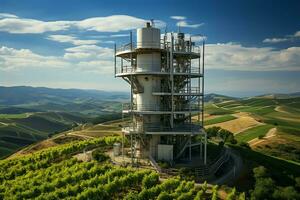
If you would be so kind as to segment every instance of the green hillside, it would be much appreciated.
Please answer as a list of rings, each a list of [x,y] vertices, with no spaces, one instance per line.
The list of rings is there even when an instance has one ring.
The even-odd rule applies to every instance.
[[[97,152],[102,152],[111,147],[114,142],[121,138],[116,137],[106,137],[104,138],[73,142],[42,150],[32,154],[15,158],[11,160],[6,160],[0,161],[0,198],[3,199],[107,199],[209,199],[225,199],[226,193],[217,186],[212,186],[205,184],[197,184],[193,181],[189,181],[183,180],[178,177],[170,178],[166,180],[161,180],[155,171],[147,169],[137,169],[129,167],[122,167],[110,164],[110,162],[92,160],[92,161],[83,162],[72,156],[83,151],[83,149],[93,149],[97,148]],[[231,198],[238,198],[238,193],[234,190],[229,190]],[[239,199],[244,199],[243,194],[241,194]]]
[[[6,156],[25,146],[47,138],[52,135],[69,129],[80,124],[88,122],[97,123],[101,122],[101,119],[114,119],[121,118],[119,114],[122,102],[127,99],[127,94],[119,92],[108,92],[92,90],[62,89],[39,88],[29,87],[0,87],[0,157]]]
[[[298,97],[279,98],[267,96],[256,97],[245,99],[237,99],[229,101],[217,103],[210,105],[207,110],[212,113],[218,114],[219,113],[226,114],[232,112],[238,113],[239,112],[245,112],[250,113],[251,116],[259,122],[264,124],[263,126],[255,127],[240,133],[235,137],[241,142],[248,142],[252,139],[265,136],[271,128],[276,128],[276,136],[272,138],[271,143],[262,143],[264,144],[254,148],[258,151],[272,156],[276,156],[285,159],[300,162],[300,98]]]

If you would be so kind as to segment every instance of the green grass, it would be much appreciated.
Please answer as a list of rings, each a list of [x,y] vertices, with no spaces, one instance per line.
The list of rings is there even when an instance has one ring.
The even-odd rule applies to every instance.
[[[266,125],[262,125],[252,128],[249,129],[236,135],[235,138],[240,142],[249,142],[251,140],[260,136],[265,136],[265,135],[273,126],[268,124]]]
[[[6,118],[11,119],[18,119],[25,118],[29,115],[26,113],[22,113],[20,114],[0,114],[0,119]]]
[[[212,115],[219,115],[230,114],[234,113],[234,111],[222,108],[223,107],[219,107],[214,104],[213,104],[209,103],[211,104],[206,104],[205,107],[205,112]]]
[[[237,118],[231,115],[225,115],[223,116],[218,117],[208,120],[204,121],[204,125],[208,125],[220,123],[236,119]]]

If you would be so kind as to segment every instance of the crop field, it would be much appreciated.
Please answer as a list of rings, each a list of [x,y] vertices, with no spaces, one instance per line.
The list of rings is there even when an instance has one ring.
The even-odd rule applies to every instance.
[[[147,169],[137,169],[129,167],[121,167],[113,165],[108,162],[94,160],[86,162],[79,161],[72,156],[86,149],[96,148],[100,150],[106,148],[111,148],[112,144],[120,139],[119,137],[105,137],[105,138],[77,141],[49,148],[27,155],[11,159],[0,161],[0,198],[3,199],[140,199],[223,199],[227,196],[231,198],[239,198],[244,199],[244,194],[238,194],[235,189],[230,190],[228,195],[222,191],[222,196],[218,186],[212,186],[205,183],[201,184],[196,184],[192,181],[183,180],[179,178],[170,178],[166,180],[160,180],[158,174],[154,171]]]
[[[236,117],[232,115],[221,115],[223,116],[219,116],[215,118],[207,120],[204,121],[204,125],[208,125],[220,123],[236,119],[238,117]]]
[[[208,106],[212,109],[224,109],[237,113],[233,115],[238,117],[238,119],[233,120],[221,123],[214,124],[209,126],[216,125],[236,133],[236,139],[240,142],[248,142],[256,138],[264,136],[270,129],[274,127],[276,128],[276,132],[274,136],[266,139],[262,139],[260,143],[254,147],[255,150],[265,154],[281,158],[300,162],[300,157],[296,154],[300,152],[300,111],[299,107],[300,103],[300,98],[275,99],[270,97],[260,97],[258,98],[240,99],[229,101],[216,103],[216,106],[210,105]],[[244,119],[242,123],[238,123],[242,116],[238,116],[238,112],[248,113],[249,117]],[[249,124],[248,129],[242,126],[248,123]],[[256,122],[249,126],[251,121]]]
[[[274,126],[270,125],[260,125],[255,127],[254,127],[240,133],[239,133],[234,137],[240,142],[248,142],[256,138],[262,137],[266,135],[269,130]]]

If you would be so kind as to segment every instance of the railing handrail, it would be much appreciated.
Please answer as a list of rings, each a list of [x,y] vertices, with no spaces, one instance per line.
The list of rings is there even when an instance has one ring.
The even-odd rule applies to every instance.
[[[138,70],[141,69],[136,67],[138,66],[134,65],[132,66],[130,65],[123,65],[123,67],[117,67],[117,73],[124,73],[141,72],[166,72],[168,73],[172,71],[170,69],[160,68],[160,70],[147,71],[145,70]],[[189,69],[191,70],[180,71],[176,71],[175,67],[173,72],[176,74],[177,73],[195,73],[200,74],[201,72],[201,70],[200,69],[196,67],[193,67]],[[152,63],[145,63],[145,65],[147,64],[152,65]]]
[[[133,104],[131,109],[131,103],[123,103],[122,106],[123,110],[129,110],[146,111],[171,111],[171,108],[162,106],[163,105],[155,104]],[[198,104],[191,104],[193,105],[186,104],[188,105],[183,105],[179,107],[177,106],[175,106],[175,110],[173,111],[187,111],[191,110],[192,111],[196,110],[200,110],[200,106],[199,108]]]
[[[161,49],[170,50],[170,42],[169,42],[162,40],[159,42],[136,42],[128,43],[121,45],[116,48],[116,53],[127,50],[131,50],[131,46],[133,49],[134,50],[138,48],[138,45],[142,44],[152,46],[155,48],[155,44],[161,46],[157,49]],[[174,52],[184,52],[195,53],[199,53],[199,48],[201,47],[197,46],[196,46],[191,43],[185,43],[186,41],[182,44],[184,45],[178,43],[179,40],[174,39],[173,53]],[[198,50],[196,50],[197,48]]]

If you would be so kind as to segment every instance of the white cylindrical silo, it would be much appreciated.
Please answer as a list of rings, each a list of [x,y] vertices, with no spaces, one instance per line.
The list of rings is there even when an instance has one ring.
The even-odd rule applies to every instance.
[[[146,27],[137,29],[137,48],[152,48],[150,49],[160,48],[160,29],[159,29],[152,27],[148,26]]]
[[[153,95],[153,88],[160,88],[161,77],[156,75],[151,74],[150,72],[161,72],[161,53],[158,51],[152,51],[148,53],[145,49],[160,49],[160,30],[156,28],[151,27],[148,23],[147,27],[138,29],[137,32],[137,49],[142,50],[137,55],[137,67],[136,72],[149,72],[149,74],[145,74],[137,76],[137,80],[143,88],[143,92],[135,95],[136,102],[138,111],[157,111],[161,110],[160,105],[160,97]],[[143,116],[143,126],[146,127],[150,124],[158,124],[161,116],[153,114]]]

